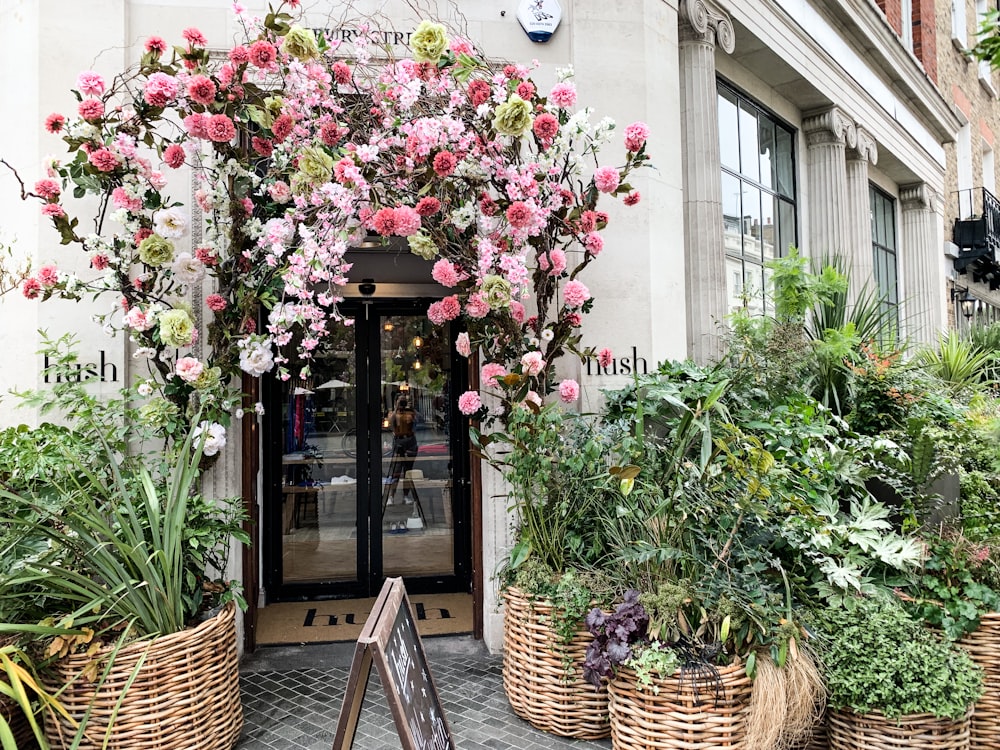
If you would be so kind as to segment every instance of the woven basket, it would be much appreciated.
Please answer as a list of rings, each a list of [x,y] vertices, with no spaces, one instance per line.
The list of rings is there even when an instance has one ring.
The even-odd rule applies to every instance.
[[[979,627],[959,641],[959,645],[965,649],[976,664],[984,671],[984,691],[982,697],[974,706],[970,729],[970,743],[972,748],[1000,748],[1000,613],[987,613],[981,617]]]
[[[81,750],[100,749],[110,723],[110,750],[231,750],[239,738],[242,725],[234,605],[230,602],[218,615],[188,630],[126,645],[119,650],[104,682],[98,686],[112,649],[106,647],[96,656],[74,655],[60,661],[45,679],[50,690],[67,685],[58,698],[76,722],[81,722],[87,710],[91,709]],[[69,748],[77,727],[50,711],[46,715],[46,736],[53,748]],[[98,658],[96,683],[78,676]],[[137,672],[136,665],[145,657]]]
[[[665,679],[652,678],[658,693],[649,688],[637,691],[635,673],[628,669],[620,669],[609,685],[609,708],[611,720],[612,745],[617,750],[699,750],[703,749],[758,750],[744,745],[745,724],[750,702],[752,686],[743,663],[717,669],[718,677],[678,673]]]
[[[19,706],[12,700],[0,695],[0,715],[8,724],[12,732],[16,747],[20,750],[36,750],[38,745],[30,724]]]
[[[903,716],[898,720],[889,719],[880,713],[857,714],[849,711],[831,709],[828,713],[829,737],[830,750],[967,750],[980,747],[970,744],[970,714],[958,721],[938,718],[930,714],[915,714]]]
[[[513,586],[505,591],[503,684],[508,700],[517,715],[539,729],[556,735],[586,740],[607,738],[610,733],[607,690],[597,689],[583,678],[582,668],[587,648],[593,638],[582,625],[571,642],[565,645],[549,624],[553,607],[548,603],[532,599]],[[571,660],[572,666],[567,674],[565,662]]]

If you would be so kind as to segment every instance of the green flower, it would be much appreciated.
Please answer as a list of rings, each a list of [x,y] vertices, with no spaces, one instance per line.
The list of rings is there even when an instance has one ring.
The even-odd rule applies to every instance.
[[[180,347],[189,345],[193,342],[194,330],[194,322],[187,310],[175,308],[161,313],[157,319],[159,326],[160,340],[169,347]]]
[[[161,397],[158,397],[151,400],[142,406],[139,411],[140,418],[148,425],[155,428],[162,428],[171,422],[176,420],[179,414],[178,408],[176,404]]]
[[[323,148],[313,146],[304,148],[299,156],[298,171],[294,177],[299,177],[301,181],[316,185],[330,181],[333,173],[334,160]]]
[[[495,310],[502,309],[509,306],[511,299],[511,286],[508,281],[499,276],[493,275],[486,275],[483,280],[481,291],[486,301],[490,308]]]
[[[408,237],[408,244],[412,253],[426,260],[433,260],[438,254],[438,248],[435,242],[428,236],[421,231]]]
[[[210,391],[216,389],[219,385],[221,381],[221,367],[205,367],[198,377],[193,383],[194,388],[199,391]]]
[[[441,24],[423,20],[411,36],[410,44],[416,62],[426,62],[437,63],[448,45],[448,40],[445,27]]]
[[[518,137],[522,135],[532,127],[531,105],[515,93],[507,101],[496,108],[492,124],[495,130],[500,134]]]
[[[285,36],[281,49],[291,56],[303,60],[314,60],[320,55],[315,35],[310,31],[297,25],[293,25]]]
[[[171,262],[174,257],[174,246],[172,242],[157,234],[152,234],[141,241],[138,250],[140,260],[147,265],[152,266],[160,266]]]

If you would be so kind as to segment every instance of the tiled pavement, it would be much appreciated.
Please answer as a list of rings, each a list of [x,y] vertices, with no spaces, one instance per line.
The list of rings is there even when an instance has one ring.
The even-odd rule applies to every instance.
[[[244,720],[243,737],[236,750],[331,750],[354,650],[354,643],[343,644],[267,647],[244,657],[241,667]],[[514,715],[504,695],[501,674],[502,658],[488,653],[482,643],[463,635],[422,639],[428,661],[457,750],[550,750],[555,749],[594,750],[611,748],[610,741],[589,742],[564,739],[537,730]],[[354,743],[356,750],[398,750],[401,746],[376,671],[373,667]]]

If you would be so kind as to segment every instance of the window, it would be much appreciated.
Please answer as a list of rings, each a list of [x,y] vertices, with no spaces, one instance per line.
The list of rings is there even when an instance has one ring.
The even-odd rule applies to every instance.
[[[968,47],[968,38],[966,14],[966,4],[967,0],[952,0],[952,40],[956,47],[962,50]]]
[[[994,152],[990,144],[984,140],[982,144],[982,186],[993,195],[996,196],[996,188],[995,157]]]
[[[956,139],[957,181],[959,208],[959,218],[972,218],[975,213],[973,186],[973,174],[971,126],[967,124],[959,129]]]
[[[718,87],[720,150],[722,170],[722,201],[727,288],[730,310],[746,306],[754,313],[763,314],[767,273],[763,263],[785,253],[790,246],[796,244],[795,175],[792,130],[746,97],[721,82]]]
[[[995,97],[996,93],[992,85],[992,70],[991,63],[987,60],[983,60],[978,63],[978,75],[981,82]],[[976,24],[978,29],[986,17],[989,10],[987,0],[976,0]]]
[[[901,39],[904,46],[908,51],[913,51],[913,0],[901,0]]]
[[[887,313],[887,319],[893,331],[898,331],[899,320],[898,315],[899,295],[897,265],[897,243],[894,199],[874,186],[870,186],[870,211],[875,283],[882,301],[883,310]]]

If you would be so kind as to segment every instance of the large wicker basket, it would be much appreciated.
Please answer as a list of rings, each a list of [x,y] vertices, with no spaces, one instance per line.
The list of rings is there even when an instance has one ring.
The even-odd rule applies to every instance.
[[[686,670],[664,679],[653,679],[658,693],[649,688],[637,690],[635,673],[628,669],[620,669],[609,685],[609,704],[613,748],[617,750],[689,750],[696,749],[757,750],[745,746],[745,726],[753,686],[742,663],[716,669],[717,675],[702,669],[693,672]]]
[[[984,682],[984,691],[982,697],[974,706],[970,729],[970,743],[972,748],[1000,748],[1000,613],[987,613],[981,617],[979,627],[958,642],[965,649],[976,664],[983,670]]]
[[[831,709],[828,713],[829,743],[830,750],[967,750],[980,747],[970,744],[970,726],[969,715],[958,721],[938,718],[930,714],[914,714],[901,717],[897,720],[888,718],[877,712],[858,714],[848,711]]]
[[[7,723],[14,737],[15,746],[20,750],[35,750],[38,746],[30,724],[19,706],[12,700],[0,694],[0,714]]]
[[[239,738],[242,725],[234,606],[230,602],[218,615],[184,631],[130,644],[119,650],[102,684],[100,678],[107,666],[111,650],[106,648],[94,658],[79,654],[60,661],[56,669],[45,677],[51,690],[66,684],[58,699],[77,723],[91,709],[81,750],[100,749],[110,724],[110,750],[232,750]],[[53,748],[69,748],[77,727],[48,711],[46,718],[46,735]],[[79,676],[94,659],[98,659],[96,683]]]
[[[539,729],[561,736],[590,740],[605,738],[610,734],[607,690],[597,689],[583,678],[582,666],[587,648],[593,638],[582,624],[572,641],[566,645],[550,625],[552,608],[549,603],[532,599],[516,588],[508,588],[505,593],[503,684],[509,701],[515,713]],[[566,663],[573,664],[567,672]]]

